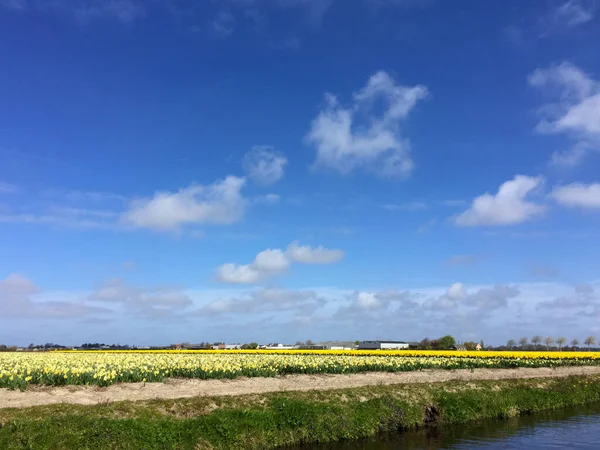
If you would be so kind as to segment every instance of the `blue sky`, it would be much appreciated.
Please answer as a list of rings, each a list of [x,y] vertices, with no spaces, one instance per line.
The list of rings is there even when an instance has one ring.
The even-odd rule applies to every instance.
[[[183,341],[278,341],[388,338],[414,340],[451,333],[461,340],[473,339],[496,343],[536,334],[582,338],[599,334],[600,151],[600,4],[594,1],[507,2],[419,0],[223,0],[219,1],[133,0],[0,0],[0,267],[1,343],[116,341],[138,344],[166,344]]]

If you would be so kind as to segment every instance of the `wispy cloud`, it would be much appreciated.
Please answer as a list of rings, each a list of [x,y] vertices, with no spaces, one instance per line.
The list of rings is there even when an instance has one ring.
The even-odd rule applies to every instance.
[[[593,10],[590,8],[586,8],[583,2],[579,0],[569,0],[558,7],[554,12],[554,16],[555,20],[564,24],[569,27],[574,27],[586,23],[593,19]]]
[[[403,211],[407,212],[414,211],[423,211],[429,208],[428,207],[427,203],[419,201],[414,201],[398,204],[385,204],[381,206],[388,211]]]
[[[460,255],[455,255],[451,257],[444,261],[444,265],[452,267],[463,266],[471,265],[475,263],[480,257],[476,255],[464,254],[458,254]]]
[[[78,301],[39,301],[39,296],[41,289],[37,286],[28,278],[19,274],[10,274],[5,278],[0,280],[0,304],[2,308],[2,317],[9,317],[39,318],[50,319],[69,319],[94,315],[112,314],[112,311],[106,308],[89,305],[84,302]]]
[[[276,151],[273,147],[262,145],[260,146],[255,146],[244,156],[242,164],[244,169],[250,179],[259,184],[264,185],[272,184],[280,180],[284,175],[284,169],[287,163],[287,158],[280,152]]]
[[[40,0],[0,0],[0,7],[4,7],[12,10],[22,12],[32,9],[43,12],[55,12],[64,14],[72,17],[79,22],[84,23],[97,19],[114,19],[124,23],[132,23],[146,15],[146,10],[143,2],[136,0],[54,0],[50,1]]]
[[[333,94],[327,93],[325,97],[325,106],[312,122],[310,129],[304,140],[317,149],[317,156],[315,166],[327,167],[346,174],[362,168],[383,177],[400,177],[409,175],[414,167],[410,154],[410,145],[408,140],[400,135],[400,126],[419,101],[427,97],[428,91],[424,85],[408,86],[398,85],[388,73],[381,71],[371,76],[366,85],[353,95],[353,104],[348,107],[342,106]],[[378,115],[373,112],[373,104],[381,100],[385,106],[382,114]],[[367,125],[361,128],[360,116],[368,116]]]
[[[230,12],[224,11],[220,11],[216,16],[212,22],[211,27],[211,34],[218,38],[225,38],[229,36],[234,32],[236,21],[234,16]]]
[[[570,63],[564,62],[547,68],[535,70],[529,77],[529,84],[541,90],[553,100],[539,108],[540,121],[535,130],[542,134],[564,134],[573,141],[572,147],[566,151],[554,153],[552,157],[552,163],[572,166],[581,163],[588,152],[600,150],[600,83],[582,70]]]
[[[0,182],[0,195],[3,194],[13,194],[19,191],[16,185],[8,183]]]

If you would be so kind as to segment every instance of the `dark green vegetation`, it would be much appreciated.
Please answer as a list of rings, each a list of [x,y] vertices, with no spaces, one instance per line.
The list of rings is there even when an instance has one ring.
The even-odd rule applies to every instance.
[[[416,428],[432,423],[461,423],[482,419],[504,419],[512,416],[600,401],[600,376],[522,380],[462,382],[382,386],[328,391],[293,392],[258,395],[116,403],[91,406],[58,405],[20,409],[0,409],[0,449],[267,449],[296,443],[363,438],[386,432]]]

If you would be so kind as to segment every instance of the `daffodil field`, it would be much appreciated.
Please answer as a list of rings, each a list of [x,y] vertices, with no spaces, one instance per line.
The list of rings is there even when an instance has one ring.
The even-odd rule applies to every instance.
[[[391,372],[414,371],[426,369],[444,369],[448,370],[486,368],[549,367],[600,365],[600,352],[493,352],[417,351],[264,351],[257,350],[227,351],[167,351],[87,351],[0,353],[0,388],[25,389],[29,384],[54,386],[69,385],[91,385],[106,386],[120,382],[157,382],[171,377],[180,378],[217,379],[242,377],[270,377],[286,374],[347,374],[363,372]]]

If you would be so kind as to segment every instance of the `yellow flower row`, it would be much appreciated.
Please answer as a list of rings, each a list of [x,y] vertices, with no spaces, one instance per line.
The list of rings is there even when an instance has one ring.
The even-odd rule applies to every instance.
[[[600,365],[600,353],[590,352],[483,352],[383,351],[196,351],[82,351],[26,353],[0,353],[0,387],[17,388],[23,389],[29,384],[59,385],[76,384],[94,384],[103,386],[118,382],[161,381],[171,377],[208,379],[213,378],[234,378],[239,376],[260,377],[297,373],[317,374],[322,373],[354,373],[372,371],[384,371],[393,372],[429,369],[450,369],[537,367],[553,367],[579,365]]]

